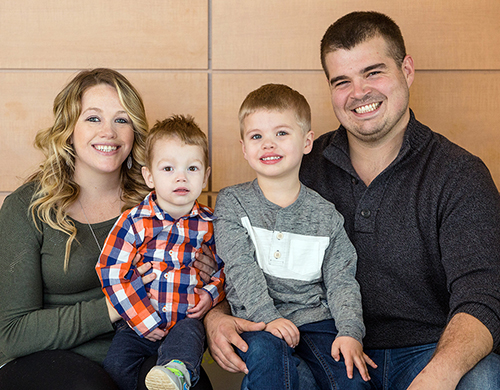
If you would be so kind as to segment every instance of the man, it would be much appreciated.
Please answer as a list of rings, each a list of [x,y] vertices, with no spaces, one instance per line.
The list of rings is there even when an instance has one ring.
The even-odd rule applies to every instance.
[[[409,107],[409,90],[415,75],[413,59],[407,55],[399,28],[389,17],[375,12],[354,12],[343,17],[329,27],[322,40],[321,51],[322,64],[330,87],[332,104],[342,127],[315,140],[313,151],[303,159],[301,181],[335,204],[345,218],[345,228],[359,255],[357,277],[361,287],[367,336],[364,340],[365,352],[380,366],[375,370],[370,369],[373,387],[377,389],[500,389],[500,356],[490,352],[500,344],[500,197],[487,169],[480,160],[418,122]],[[237,370],[245,369],[231,354],[227,344],[244,347],[235,333],[261,326],[219,316],[215,311],[206,321],[211,352],[224,369]],[[222,337],[216,333],[221,330],[225,332]]]

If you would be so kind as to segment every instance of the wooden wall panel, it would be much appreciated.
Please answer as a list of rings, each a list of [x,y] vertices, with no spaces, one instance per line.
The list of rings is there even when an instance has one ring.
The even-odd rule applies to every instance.
[[[500,24],[497,19],[500,14],[500,2],[496,0],[466,0],[451,3],[445,0],[421,0],[407,1],[383,0],[369,3],[365,0],[291,0],[287,1],[245,0],[240,1],[218,0],[213,3],[213,69],[320,69],[319,50],[320,41],[327,27],[344,14],[357,10],[373,10],[385,13],[392,17],[401,28],[406,41],[408,52],[415,56],[417,69],[500,69]]]
[[[85,1],[37,0],[18,0],[13,2],[3,1],[0,7],[0,49],[0,68],[23,68],[78,69],[101,66],[119,68],[171,69],[175,68],[192,69],[206,69],[208,62],[208,0],[151,0],[144,2],[132,0],[89,0]]]
[[[417,73],[415,81],[411,88],[410,105],[414,110],[417,117],[420,121],[481,158],[488,167],[492,174],[498,188],[500,188],[500,113],[498,107],[500,92],[500,72],[496,71],[464,72],[466,71],[454,72],[425,71]]]
[[[43,155],[34,149],[33,143],[36,132],[51,125],[52,119],[52,105],[56,94],[60,91],[72,74],[70,72],[52,73],[26,72],[0,72],[0,115],[2,119],[0,127],[1,138],[0,149],[0,191],[11,191],[19,186],[27,176],[33,172],[41,159]]]
[[[254,173],[243,158],[240,143],[238,112],[240,105],[248,93],[266,83],[281,83],[286,84],[295,89],[305,96],[312,108],[312,128],[317,136],[339,126],[332,109],[329,96],[327,80],[322,72],[275,73],[216,74],[213,74],[213,112],[212,139],[214,151],[212,158],[212,190],[217,191],[226,186],[254,179]]]
[[[32,148],[34,137],[39,129],[50,126],[53,120],[52,111],[52,104],[56,95],[62,88],[76,73],[72,72],[0,72],[0,115],[2,122],[0,129],[2,140],[0,144],[0,191],[11,191],[19,186],[28,175],[35,169],[43,155]],[[143,97],[150,125],[159,119],[163,119],[172,114],[192,114],[204,132],[208,132],[208,106],[207,102],[208,86],[208,77],[206,73],[122,72],[135,85]]]
[[[499,100],[491,97],[500,96],[500,72],[426,72],[417,72],[416,80],[411,89],[411,106],[420,121],[483,159],[491,171],[498,187],[500,184],[500,131],[498,125],[500,121],[500,112],[495,108]],[[278,82],[287,84],[301,92],[308,99],[313,115],[313,128],[316,137],[338,126],[329,98],[329,92],[322,72],[308,72],[310,73],[220,74],[214,75],[213,88],[213,141],[214,145],[213,168],[213,191],[217,191],[226,186],[250,180],[254,177],[253,172],[243,158],[239,141],[239,126],[237,115],[240,104],[249,92],[267,82]]]

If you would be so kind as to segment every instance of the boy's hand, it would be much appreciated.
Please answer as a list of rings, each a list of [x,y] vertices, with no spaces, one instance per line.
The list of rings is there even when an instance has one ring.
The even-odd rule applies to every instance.
[[[212,298],[210,294],[203,289],[194,288],[194,292],[198,294],[200,299],[197,305],[191,309],[187,311],[187,317],[190,318],[199,319],[203,317],[208,311],[212,306]]]
[[[372,368],[377,368],[377,366],[363,351],[361,343],[352,337],[345,336],[341,336],[336,338],[332,345],[331,354],[335,361],[340,361],[340,354],[342,354],[344,358],[348,378],[353,379],[353,363],[358,369],[362,377],[365,381],[369,381],[370,377],[366,365],[367,362]]]
[[[266,326],[265,331],[272,333],[275,336],[284,340],[291,348],[295,348],[298,344],[300,340],[300,333],[297,327],[290,321],[284,318],[279,318],[275,320],[270,322]]]
[[[154,342],[161,340],[167,335],[168,331],[165,331],[158,328],[156,328],[147,335],[144,337],[148,340]]]

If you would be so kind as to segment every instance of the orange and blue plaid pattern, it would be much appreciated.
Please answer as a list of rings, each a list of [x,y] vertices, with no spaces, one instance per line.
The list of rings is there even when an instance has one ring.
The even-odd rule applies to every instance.
[[[194,292],[194,288],[202,288],[211,294],[214,306],[224,298],[224,277],[222,260],[215,254],[215,244],[213,234],[213,211],[209,208],[195,203],[191,213],[175,221],[155,203],[155,192],[153,191],[137,206],[123,213],[117,221],[106,240],[96,268],[104,292],[116,310],[142,338],[156,328],[169,329],[178,321],[185,317],[187,310],[193,308],[199,301],[198,295]],[[203,243],[207,245],[217,262],[218,270],[209,284],[204,284],[199,275],[199,271],[191,266],[195,253],[200,251]],[[144,285],[136,267],[151,261],[152,267],[147,273],[154,272],[157,276],[153,282]],[[137,253],[141,253],[141,260],[135,267],[132,262]]]

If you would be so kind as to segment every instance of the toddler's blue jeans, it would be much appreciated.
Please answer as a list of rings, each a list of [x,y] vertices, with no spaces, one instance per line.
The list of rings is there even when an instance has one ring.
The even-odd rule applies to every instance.
[[[116,326],[116,333],[104,362],[103,366],[117,384],[121,390],[136,390],[140,368],[145,359],[158,353],[157,365],[164,365],[174,359],[182,361],[186,366],[191,374],[191,382],[193,387],[198,382],[205,345],[205,332],[202,322],[196,319],[184,318],[174,325],[163,340],[155,342],[142,338],[122,320]]]

